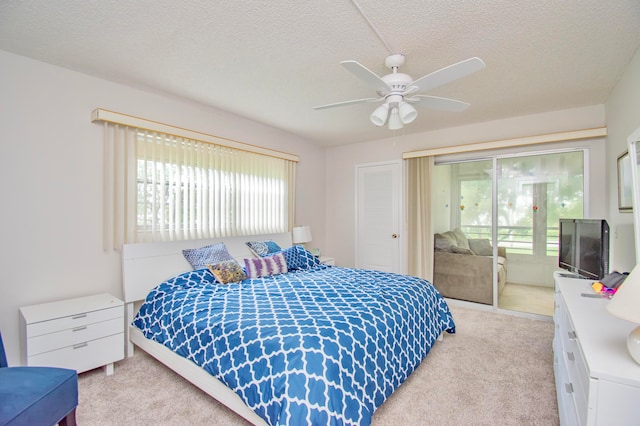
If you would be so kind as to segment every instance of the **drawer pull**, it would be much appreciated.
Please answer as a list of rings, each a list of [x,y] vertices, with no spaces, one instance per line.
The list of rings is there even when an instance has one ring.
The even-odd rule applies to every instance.
[[[565,383],[565,388],[566,392],[571,394],[574,391],[572,383],[567,383],[566,385]]]
[[[84,314],[80,314],[73,316],[72,315],[72,319],[79,319],[84,318],[88,315],[85,313]]]
[[[74,332],[81,331],[87,329],[87,326],[81,326],[79,327],[73,328],[72,331]]]
[[[73,346],[73,350],[78,349],[88,346],[88,343],[86,342],[82,343],[74,345]]]
[[[577,335],[575,331],[570,331],[566,334],[568,334],[569,339],[572,339],[573,340],[577,338]]]
[[[567,358],[571,361],[575,361],[575,356],[573,352],[567,352]]]

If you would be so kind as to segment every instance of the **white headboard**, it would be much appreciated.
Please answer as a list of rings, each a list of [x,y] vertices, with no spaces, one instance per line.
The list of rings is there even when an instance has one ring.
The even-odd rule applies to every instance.
[[[206,239],[166,242],[125,244],[122,251],[123,283],[123,291],[125,304],[145,299],[150,290],[167,279],[184,272],[191,270],[191,266],[182,254],[182,249],[196,248],[220,242],[224,242],[230,254],[243,265],[243,258],[254,257],[245,242],[254,241],[274,240],[281,248],[289,248],[292,244],[291,233],[270,234],[214,239]]]

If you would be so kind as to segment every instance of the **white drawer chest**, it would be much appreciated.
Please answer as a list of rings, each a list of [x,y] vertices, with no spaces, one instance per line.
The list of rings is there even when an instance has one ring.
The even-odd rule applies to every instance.
[[[609,299],[585,297],[581,293],[594,294],[591,285],[593,280],[567,278],[556,272],[555,279],[555,310],[554,314],[555,332],[553,344],[554,354],[554,368],[560,420],[561,425],[611,426],[640,425],[640,366],[629,355],[626,345],[626,340],[629,333],[636,325],[613,316],[604,309]]]
[[[78,373],[103,366],[108,375],[113,374],[113,363],[124,358],[124,305],[122,301],[108,294],[97,295],[28,306],[20,308],[22,352],[22,364],[30,366],[48,366],[75,369]]]

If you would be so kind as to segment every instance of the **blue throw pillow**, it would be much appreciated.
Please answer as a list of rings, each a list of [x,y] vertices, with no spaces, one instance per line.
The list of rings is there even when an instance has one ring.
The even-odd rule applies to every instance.
[[[216,264],[224,261],[235,260],[228,252],[225,243],[219,243],[195,249],[187,249],[182,251],[183,255],[189,262],[195,270],[207,267],[208,264]]]
[[[304,247],[297,245],[283,250],[287,265],[288,270],[306,270],[317,266],[321,264],[320,259],[308,251]]]
[[[271,240],[264,241],[250,241],[245,243],[256,257],[263,257],[271,255],[278,252],[282,251],[281,247],[278,244]]]

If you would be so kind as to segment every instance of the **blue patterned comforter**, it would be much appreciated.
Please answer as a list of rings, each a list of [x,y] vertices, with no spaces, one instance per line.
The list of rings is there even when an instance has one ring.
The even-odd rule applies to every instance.
[[[227,285],[218,285],[207,269],[188,272],[166,281],[151,291],[134,320],[145,336],[158,342],[200,366],[234,390],[249,407],[271,425],[300,424],[334,425],[349,424],[368,425],[375,410],[413,371],[427,354],[441,332],[455,333],[454,322],[445,301],[430,283],[419,278],[376,271],[321,266]]]

